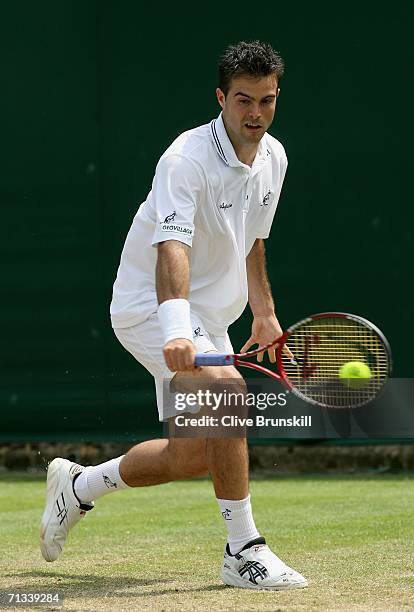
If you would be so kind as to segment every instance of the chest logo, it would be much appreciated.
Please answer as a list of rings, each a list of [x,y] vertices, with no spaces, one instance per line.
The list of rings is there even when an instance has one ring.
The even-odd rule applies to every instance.
[[[232,207],[232,203],[228,203],[222,202],[219,207],[221,209],[228,209]]]
[[[268,206],[270,202],[271,192],[271,190],[269,190],[263,198],[261,205],[262,206]]]

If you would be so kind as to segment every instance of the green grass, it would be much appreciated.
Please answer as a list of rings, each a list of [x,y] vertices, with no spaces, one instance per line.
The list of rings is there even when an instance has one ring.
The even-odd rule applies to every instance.
[[[292,610],[408,610],[414,608],[414,479],[408,476],[342,477],[306,477],[252,480],[251,489],[256,524],[272,548],[286,561],[309,579],[309,589],[280,593],[246,591],[225,587],[218,577],[226,533],[214,497],[211,483],[206,480],[177,483],[116,493],[99,500],[95,508],[71,533],[62,557],[52,565],[44,562],[37,547],[38,527],[43,505],[44,480],[10,474],[0,478],[0,591],[14,589],[44,592],[60,591],[65,597],[64,610]]]

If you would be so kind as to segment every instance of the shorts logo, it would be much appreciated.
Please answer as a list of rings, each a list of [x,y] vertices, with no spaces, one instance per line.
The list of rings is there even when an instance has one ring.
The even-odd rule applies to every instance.
[[[269,201],[271,196],[271,190],[269,190],[264,197],[262,201],[261,207],[262,206],[267,206],[269,205]]]
[[[194,337],[198,337],[203,336],[205,335],[201,332],[201,330],[200,326],[196,328],[193,332]]]
[[[219,207],[220,209],[224,209],[224,210],[228,209],[232,207],[232,203],[228,203],[222,202]]]

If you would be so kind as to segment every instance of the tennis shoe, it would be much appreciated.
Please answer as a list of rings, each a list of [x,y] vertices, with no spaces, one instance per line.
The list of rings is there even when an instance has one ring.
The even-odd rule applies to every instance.
[[[40,539],[41,552],[45,560],[51,562],[56,560],[62,552],[69,530],[94,506],[93,502],[86,504],[81,502],[74,493],[73,484],[74,478],[83,471],[84,467],[65,459],[56,458],[48,466],[47,477],[46,506],[41,520]]]
[[[287,590],[307,587],[309,582],[300,574],[288,566],[271,551],[264,538],[260,537],[250,542],[238,553],[233,556],[230,552],[229,545],[226,546],[222,568],[221,577],[224,583],[228,585],[242,588],[268,590]]]

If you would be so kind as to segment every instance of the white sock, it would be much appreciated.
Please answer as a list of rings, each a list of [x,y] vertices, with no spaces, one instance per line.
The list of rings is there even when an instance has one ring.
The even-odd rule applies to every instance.
[[[76,479],[74,483],[74,489],[76,494],[81,501],[85,503],[92,501],[109,493],[130,487],[123,481],[119,473],[119,464],[123,457],[122,456],[95,466],[88,466],[83,471]]]
[[[217,499],[222,515],[228,530],[228,542],[231,554],[235,554],[241,550],[244,546],[252,540],[260,537],[254,522],[250,500],[250,495],[242,500],[229,500]]]

